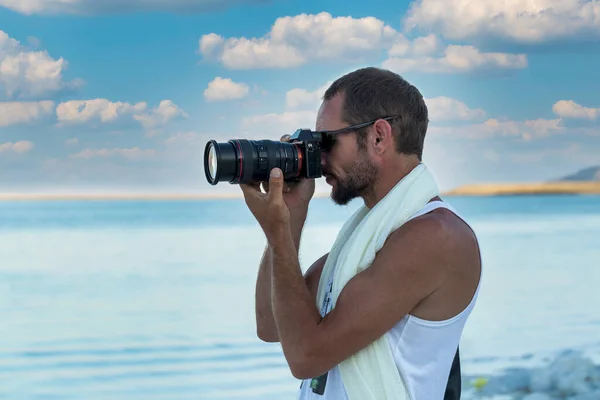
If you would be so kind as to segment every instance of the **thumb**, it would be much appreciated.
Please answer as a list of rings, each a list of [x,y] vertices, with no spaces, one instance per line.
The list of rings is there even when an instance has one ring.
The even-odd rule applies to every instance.
[[[268,196],[270,201],[282,198],[283,184],[283,180],[282,171],[278,168],[273,168],[270,174],[269,185],[269,189]]]

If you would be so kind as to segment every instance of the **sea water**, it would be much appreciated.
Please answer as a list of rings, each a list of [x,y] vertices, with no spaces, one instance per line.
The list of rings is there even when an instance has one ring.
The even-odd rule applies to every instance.
[[[256,336],[254,314],[254,288],[258,265],[265,245],[264,235],[241,199],[205,201],[84,201],[0,202],[0,399],[129,399],[293,399],[300,384],[290,373],[279,344],[262,343]],[[484,264],[482,288],[476,308],[466,326],[461,343],[465,398],[471,395],[470,378],[499,376],[517,368],[542,367],[566,350],[573,349],[600,363],[600,196],[519,196],[476,198],[451,197],[447,199],[474,228],[480,241]],[[300,254],[302,270],[330,249],[343,222],[359,207],[356,201],[345,207],[336,206],[328,199],[313,200]]]

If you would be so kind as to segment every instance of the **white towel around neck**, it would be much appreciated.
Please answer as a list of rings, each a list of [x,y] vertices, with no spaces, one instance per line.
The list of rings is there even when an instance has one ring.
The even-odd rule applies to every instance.
[[[371,209],[363,206],[345,223],[338,235],[324,266],[319,283],[317,298],[317,307],[321,309],[328,287],[328,282],[333,272],[334,278],[330,296],[331,308],[335,308],[337,299],[341,291],[348,281],[358,273],[371,265],[377,252],[382,248],[389,234],[396,230],[439,193],[438,185],[425,164],[421,163],[406,176],[379,202]],[[384,335],[365,348],[341,362],[338,366],[349,400],[405,400],[409,398],[404,382],[395,364],[389,344]]]

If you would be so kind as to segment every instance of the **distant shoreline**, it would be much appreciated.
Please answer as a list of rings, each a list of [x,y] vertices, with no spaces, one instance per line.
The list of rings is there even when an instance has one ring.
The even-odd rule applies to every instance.
[[[243,199],[242,193],[110,193],[0,193],[0,201],[43,201],[88,200],[92,201],[105,200],[113,200],[117,201],[126,200],[170,201],[199,200],[214,200]],[[600,194],[600,182],[549,182],[545,183],[501,183],[465,185],[442,193],[443,196],[492,196],[525,195],[574,194]],[[319,198],[329,197],[329,193],[317,192],[314,197]]]
[[[589,182],[587,181],[559,181],[557,182],[531,183],[512,183],[474,184],[461,186],[446,193],[446,195],[453,196],[495,196],[518,195],[540,195],[563,194],[600,194],[600,182],[596,181]]]
[[[164,201],[206,200],[216,200],[243,199],[243,195],[236,193],[221,193],[217,194],[201,193],[102,193],[0,193],[0,201],[62,201],[73,200],[90,201],[107,200],[122,201],[131,200]],[[328,197],[329,193],[316,193],[314,197],[319,198]]]
[[[196,194],[174,193],[0,193],[0,201],[51,201],[74,200],[88,200],[92,201],[101,200],[163,200],[167,201],[186,200],[208,200],[231,199],[238,199],[243,197],[238,194]]]

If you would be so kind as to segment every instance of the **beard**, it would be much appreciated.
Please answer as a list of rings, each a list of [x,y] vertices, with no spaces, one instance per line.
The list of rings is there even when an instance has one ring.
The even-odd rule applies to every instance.
[[[373,186],[377,172],[376,167],[367,159],[366,155],[361,155],[355,162],[348,167],[344,168],[345,176],[343,179],[334,177],[334,183],[331,194],[331,198],[337,205],[346,205],[353,199],[370,194],[373,190]]]

